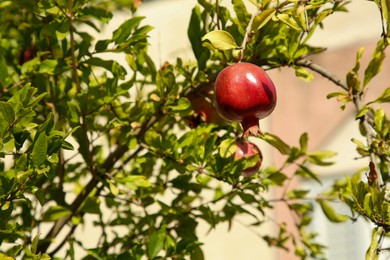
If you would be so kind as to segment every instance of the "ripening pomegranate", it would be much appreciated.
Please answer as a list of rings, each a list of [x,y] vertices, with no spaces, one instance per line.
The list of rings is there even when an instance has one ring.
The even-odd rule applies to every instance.
[[[240,122],[244,131],[243,136],[247,136],[249,132],[254,135],[261,133],[259,125],[259,120],[268,116],[274,110],[277,99],[276,90],[272,81],[263,69],[253,64],[244,62],[239,62],[225,68],[218,74],[215,85],[215,92],[216,106],[219,113],[228,120],[233,121]]]
[[[205,87],[205,88],[198,92],[194,92],[187,96],[188,100],[189,100],[194,111],[195,112],[192,118],[190,118],[190,124],[195,128],[199,123],[204,122],[209,124],[213,123],[214,124],[221,124],[227,121],[220,116],[213,105],[212,101],[214,96],[213,89],[214,91],[214,84],[210,84],[210,85]]]
[[[247,141],[238,141],[237,144],[237,149],[235,153],[235,157],[233,157],[237,160],[240,159],[244,157],[250,157],[256,155],[258,155],[257,163],[254,166],[243,169],[241,173],[242,175],[246,177],[250,177],[254,175],[259,169],[261,165],[262,161],[262,154],[260,150],[254,143]]]

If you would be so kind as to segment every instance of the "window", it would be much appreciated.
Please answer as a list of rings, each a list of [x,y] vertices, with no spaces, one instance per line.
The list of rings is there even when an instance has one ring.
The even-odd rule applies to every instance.
[[[341,223],[334,223],[329,221],[325,216],[320,206],[316,203],[314,203],[313,219],[311,224],[309,227],[310,231],[316,232],[318,235],[317,241],[327,247],[326,252],[326,258],[332,260],[340,260],[363,259],[371,240],[371,228],[368,223],[361,216],[356,222],[349,221]],[[328,189],[332,185],[334,180],[343,177],[339,176],[329,177],[320,176],[321,181],[324,182],[322,186],[311,181],[309,182],[305,182],[303,186],[310,187],[314,195]],[[335,202],[331,204],[337,212],[342,214],[351,215],[349,208],[345,204]]]

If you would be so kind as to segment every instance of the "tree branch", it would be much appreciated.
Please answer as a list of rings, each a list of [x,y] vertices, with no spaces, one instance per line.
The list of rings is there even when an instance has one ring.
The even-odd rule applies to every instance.
[[[347,83],[339,78],[334,74],[330,72],[321,66],[309,60],[298,60],[293,64],[311,69],[313,71],[318,73],[346,91],[350,93],[350,88]],[[368,146],[371,146],[372,142],[376,135],[375,131],[369,122],[374,116],[371,111],[370,111],[360,118],[359,119],[366,133],[365,135],[367,142]],[[356,93],[358,94],[353,95],[352,101],[353,101],[355,108],[357,112],[361,110],[364,107],[361,93]],[[374,165],[377,170],[375,154],[370,151],[370,160]],[[378,178],[377,183],[378,187],[382,187],[383,181],[381,174],[378,174]]]
[[[346,83],[346,82],[342,80],[336,75],[330,72],[324,68],[317,64],[309,60],[299,60],[295,62],[296,65],[308,68],[316,72],[325,78],[326,78],[338,86],[342,88],[347,91],[349,90],[349,88]]]

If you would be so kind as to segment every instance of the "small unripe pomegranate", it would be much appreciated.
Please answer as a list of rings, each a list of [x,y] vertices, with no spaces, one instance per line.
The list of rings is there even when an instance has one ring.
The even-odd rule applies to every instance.
[[[243,169],[241,173],[242,175],[246,177],[250,177],[254,175],[259,169],[261,165],[262,161],[262,154],[259,148],[254,143],[247,141],[238,141],[237,144],[237,149],[235,153],[235,159],[238,160],[242,158],[246,158],[257,155],[258,157],[257,162],[254,166]]]
[[[244,62],[239,62],[225,68],[218,74],[215,85],[215,92],[216,106],[219,113],[225,118],[230,121],[240,122],[244,131],[243,136],[247,136],[249,132],[254,135],[261,133],[259,125],[259,120],[268,116],[275,108],[277,99],[276,90],[272,81],[263,69],[253,64]]]

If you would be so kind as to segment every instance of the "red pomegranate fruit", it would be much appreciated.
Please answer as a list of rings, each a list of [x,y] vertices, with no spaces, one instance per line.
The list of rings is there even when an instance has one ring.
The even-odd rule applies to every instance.
[[[259,125],[259,120],[268,116],[275,108],[277,99],[276,90],[272,81],[263,69],[253,64],[244,62],[240,62],[229,66],[220,71],[215,82],[215,91],[216,107],[221,116],[230,121],[240,122],[244,131],[243,136],[247,136],[249,132],[254,135],[261,133]]]
[[[227,121],[219,115],[214,106],[212,101],[214,96],[213,89],[214,84],[209,84],[211,85],[206,87],[198,92],[194,92],[187,96],[188,100],[189,100],[194,111],[195,112],[191,120],[191,123],[195,128],[199,123],[204,122],[210,124],[221,124]]]
[[[259,148],[254,143],[247,141],[238,141],[237,144],[237,149],[235,153],[235,160],[238,160],[242,158],[247,158],[253,156],[258,155],[257,163],[253,166],[246,168],[245,167],[241,173],[241,174],[246,177],[250,177],[254,175],[259,169],[261,165],[262,161],[262,154]]]

